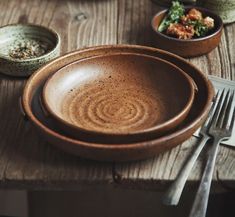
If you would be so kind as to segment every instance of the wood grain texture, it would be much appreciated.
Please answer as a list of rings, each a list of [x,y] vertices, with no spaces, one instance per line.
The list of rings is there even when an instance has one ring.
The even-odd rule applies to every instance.
[[[25,122],[20,114],[18,100],[26,80],[22,79],[14,79],[1,75],[0,88],[0,186],[12,188],[37,189],[75,189],[82,186],[99,185],[105,185],[111,183],[138,188],[160,189],[166,183],[174,178],[192,150],[197,143],[197,139],[193,138],[168,152],[147,160],[138,162],[117,164],[101,163],[85,160],[67,154],[50,146],[39,137],[29,123]],[[61,35],[62,43],[62,53],[84,47],[103,44],[133,44],[152,45],[150,24],[153,14],[157,12],[160,8],[148,0],[86,0],[82,1],[76,0],[29,0],[9,0],[0,2],[0,25],[29,22],[43,25],[53,28]],[[207,55],[189,60],[204,72],[230,79],[235,79],[235,44],[234,40],[235,30],[235,23],[225,27],[221,43],[218,48]],[[220,179],[227,184],[233,184],[235,180],[235,150],[227,147],[221,147],[218,158],[214,180]],[[194,168],[190,178],[192,182],[200,179],[206,155],[204,151]]]
[[[94,162],[80,159],[77,157],[71,156],[50,146],[39,137],[31,126],[23,120],[19,110],[18,101],[22,91],[25,80],[13,79],[2,75],[0,86],[1,90],[0,117],[1,122],[0,129],[1,142],[0,143],[0,184],[5,187],[38,189],[43,188],[61,188],[65,186],[68,188],[75,188],[79,185],[83,185],[109,183],[112,178],[112,164]],[[24,0],[20,2],[16,0],[14,1],[1,1],[0,7],[3,12],[0,16],[1,18],[1,25],[5,25],[9,23],[26,22],[34,23],[48,26],[56,30],[61,35],[62,41],[62,53],[70,51],[81,47],[102,44],[112,44],[117,42],[116,35],[116,27],[115,23],[117,14],[117,1],[99,1],[98,5],[96,1],[60,1],[52,0],[50,1]]]
[[[197,145],[197,139],[192,138],[179,146],[166,153],[160,155],[148,160],[141,162],[127,163],[116,165],[115,174],[117,178],[117,182],[127,186],[136,186],[145,188],[154,187],[158,188],[158,185],[154,185],[153,183],[158,183],[165,184],[163,183],[174,179],[178,173],[182,165],[187,159],[187,157],[193,149],[194,146]],[[235,73],[234,38],[234,34],[235,24],[225,26],[225,27],[221,42],[218,48],[217,48],[208,54],[200,57],[188,59],[189,61],[195,65],[206,74],[210,74],[234,80]],[[235,149],[221,146],[213,179],[217,184],[221,181],[229,185],[235,181],[235,171],[230,168],[235,168],[235,162],[234,158],[235,154]],[[145,16],[145,20],[139,21],[139,19],[132,16],[129,18],[125,15],[129,13],[129,8],[135,8],[134,3],[130,1],[128,7],[122,7],[123,11],[122,10],[123,15],[121,15],[119,10],[119,16],[127,19],[122,21],[122,23],[128,22],[128,26],[135,26],[138,22],[138,26],[136,32],[142,28],[142,24],[148,19],[148,24],[151,20],[151,16],[159,10],[159,7],[151,4],[151,2],[146,1],[145,9],[140,10],[137,9],[140,18]],[[202,174],[202,170],[205,164],[205,159],[207,150],[204,150],[202,154],[199,158],[189,178],[190,181],[199,180]],[[126,35],[127,39],[122,36],[122,41],[129,43],[136,42],[142,44],[146,44],[151,45],[151,36],[147,41],[140,40],[140,35],[136,33],[136,37],[129,39]],[[149,35],[150,30],[146,30],[143,34],[147,33]],[[124,27],[124,32],[126,31]]]

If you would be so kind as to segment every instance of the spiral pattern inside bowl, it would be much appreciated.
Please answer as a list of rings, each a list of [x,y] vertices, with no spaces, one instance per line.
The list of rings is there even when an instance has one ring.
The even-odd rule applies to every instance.
[[[129,136],[131,134],[150,133],[160,133],[176,126],[181,119],[185,117],[184,109],[189,101],[192,94],[192,87],[190,83],[180,70],[167,62],[148,56],[125,53],[114,55],[104,55],[81,60],[65,67],[55,73],[47,82],[44,87],[44,101],[51,116],[53,116],[62,128],[69,133],[74,134],[90,135],[106,133]]]
[[[131,88],[117,88],[113,91],[113,87],[104,88],[98,85],[90,88],[75,90],[70,91],[70,97],[66,97],[62,104],[62,115],[67,117],[67,120],[71,123],[83,129],[114,133],[129,132],[139,131],[138,130],[152,127],[157,123],[163,122],[165,118],[163,101],[157,100],[147,91],[136,91],[136,88],[132,90]],[[156,114],[153,119],[152,113]]]

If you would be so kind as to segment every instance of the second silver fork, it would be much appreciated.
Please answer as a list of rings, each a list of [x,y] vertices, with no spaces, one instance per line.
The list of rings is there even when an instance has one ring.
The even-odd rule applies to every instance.
[[[208,141],[211,137],[207,132],[214,112],[216,105],[218,105],[218,102],[220,98],[219,95],[219,91],[218,91],[214,100],[214,102],[211,108],[210,109],[207,120],[204,123],[200,130],[201,139],[195,150],[194,149],[193,153],[188,160],[181,169],[179,173],[174,181],[168,189],[166,193],[164,194],[163,199],[163,203],[166,205],[178,205],[183,189],[190,173],[197,159],[203,148]]]
[[[224,89],[222,95],[221,93],[220,95],[218,91],[213,104],[208,115],[208,117],[201,129],[200,131],[201,139],[200,143],[199,143],[191,156],[183,167],[175,180],[169,188],[163,197],[163,203],[167,205],[177,205],[181,196],[184,187],[188,177],[200,153],[207,142],[211,137],[208,133],[208,130],[210,126],[215,110],[221,105],[224,99],[224,94],[225,90]]]
[[[234,126],[235,118],[235,109],[232,104],[233,104],[234,92],[232,93],[228,91],[224,100],[220,102],[216,109],[211,125],[209,128],[208,132],[213,138],[213,143],[209,153],[205,169],[203,173],[202,179],[194,201],[192,209],[190,213],[189,217],[205,217],[206,215],[207,206],[208,202],[211,183],[217,155],[219,148],[219,144],[224,140],[229,139],[232,135],[232,131]],[[230,118],[230,114],[233,116]],[[223,92],[222,96],[225,94]]]

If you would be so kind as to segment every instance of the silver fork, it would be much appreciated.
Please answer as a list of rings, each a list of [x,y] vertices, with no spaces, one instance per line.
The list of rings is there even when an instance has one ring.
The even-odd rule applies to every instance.
[[[205,217],[206,213],[209,195],[212,178],[216,160],[217,152],[218,154],[219,145],[222,141],[230,138],[232,134],[232,130],[234,126],[235,118],[235,108],[232,109],[232,104],[234,96],[234,90],[232,94],[231,91],[227,91],[225,98],[224,98],[225,92],[224,90],[220,98],[225,100],[220,100],[219,102],[212,119],[211,125],[208,132],[213,138],[213,143],[210,151],[208,157],[207,162],[200,185],[195,198],[189,217]],[[229,117],[232,112],[231,120]]]
[[[191,171],[200,153],[207,142],[207,141],[212,137],[208,135],[208,129],[210,125],[216,105],[218,105],[218,102],[220,98],[219,95],[220,92],[218,91],[214,100],[214,102],[210,109],[207,120],[204,123],[200,130],[201,139],[195,150],[194,149],[193,153],[184,165],[180,171],[176,178],[163,197],[163,203],[166,205],[177,205],[181,196],[183,189]]]

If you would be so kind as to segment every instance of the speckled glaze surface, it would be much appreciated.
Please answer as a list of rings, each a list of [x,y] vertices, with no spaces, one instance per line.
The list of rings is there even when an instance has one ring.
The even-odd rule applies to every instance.
[[[50,115],[57,121],[64,131],[78,138],[88,138],[95,136],[97,142],[105,141],[110,143],[117,142],[136,141],[141,138],[152,138],[164,134],[173,129],[184,120],[192,105],[194,97],[194,86],[189,77],[181,70],[172,64],[161,59],[154,57],[141,54],[125,53],[108,55],[93,57],[81,60],[66,66],[55,73],[46,83],[44,87],[42,96],[45,107]]]
[[[192,6],[186,6],[186,11],[191,9],[192,8],[196,8],[200,11],[201,11],[204,17],[208,16],[212,17],[215,21],[215,26],[213,31],[207,36],[199,38],[186,40],[176,38],[168,36],[163,33],[159,32],[157,29],[167,12],[167,10],[163,10],[156,14],[153,18],[151,23],[153,32],[155,46],[162,49],[166,50],[181,56],[184,57],[191,57],[200,56],[208,53],[214,49],[218,46],[221,40],[221,38],[223,27],[223,23],[220,17],[214,13],[204,8]]]
[[[144,159],[165,151],[176,146],[190,137],[191,137],[195,130],[200,126],[207,116],[214,94],[214,90],[210,81],[205,76],[205,75],[192,65],[185,60],[175,55],[162,50],[149,47],[130,45],[116,45],[114,46],[103,46],[84,49],[70,53],[54,60],[41,68],[30,77],[23,92],[22,101],[22,107],[24,115],[36,128],[42,137],[55,146],[69,153],[90,159],[104,161],[126,161]],[[185,121],[176,129],[166,135],[153,139],[134,143],[116,144],[106,144],[105,141],[102,143],[93,143],[86,141],[86,137],[82,140],[74,139],[59,129],[45,116],[40,107],[39,98],[43,86],[48,77],[64,66],[80,59],[99,55],[121,53],[119,52],[138,53],[162,58],[176,65],[182,69],[191,77],[192,77],[198,88],[198,92],[195,96],[195,99],[191,110]]]
[[[54,31],[45,27],[37,25],[27,24],[12,24],[10,25],[4,26],[0,28],[0,72],[12,76],[19,76],[23,77],[31,75],[33,72],[46,63],[51,60],[60,55],[60,38],[58,34]],[[23,42],[25,43],[29,40],[38,40],[44,43],[48,44],[49,48],[48,52],[41,56],[33,58],[27,59],[16,59],[9,56],[9,52],[15,44]]]
[[[235,1],[233,0],[197,0],[197,3],[198,5],[209,9],[220,16],[225,24],[235,22]]]

